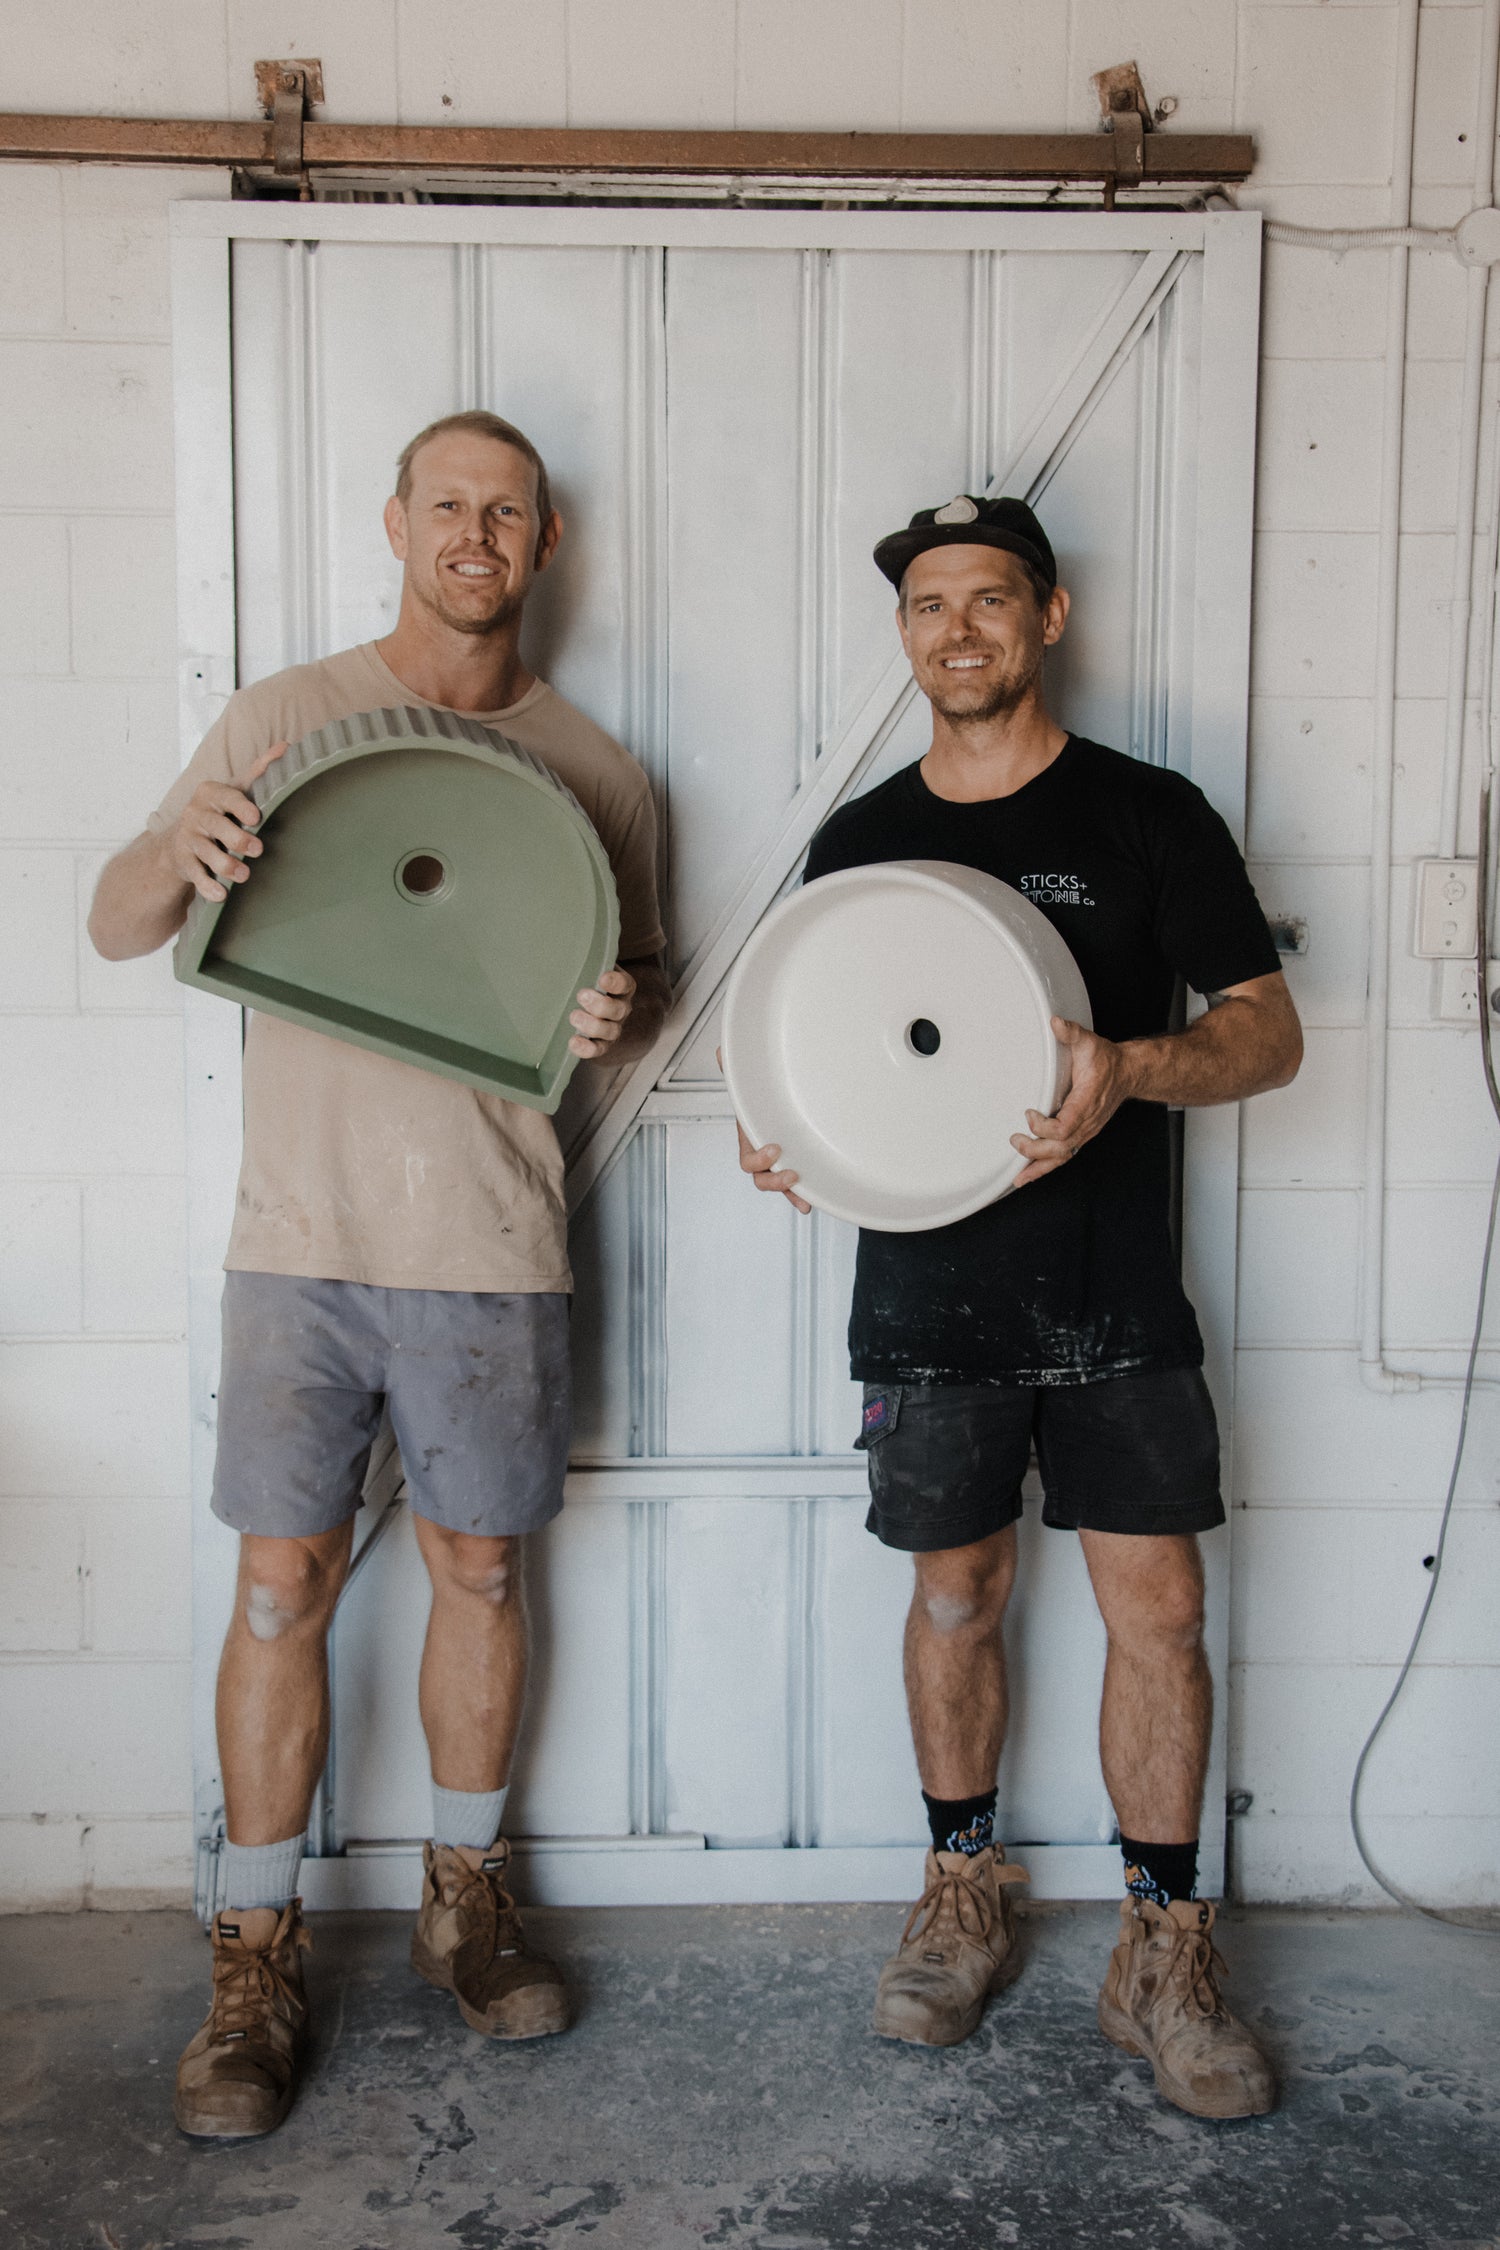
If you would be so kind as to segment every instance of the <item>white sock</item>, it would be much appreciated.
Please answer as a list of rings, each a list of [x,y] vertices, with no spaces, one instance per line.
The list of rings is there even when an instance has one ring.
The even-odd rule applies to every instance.
[[[283,1909],[295,1895],[306,1835],[300,1831],[296,1836],[261,1847],[245,1847],[226,1841],[224,1852],[224,1894],[227,1910],[245,1912],[260,1908]]]
[[[486,1850],[495,1842],[499,1834],[507,1789],[503,1787],[496,1791],[471,1793],[445,1789],[433,1782],[433,1841],[440,1845]]]

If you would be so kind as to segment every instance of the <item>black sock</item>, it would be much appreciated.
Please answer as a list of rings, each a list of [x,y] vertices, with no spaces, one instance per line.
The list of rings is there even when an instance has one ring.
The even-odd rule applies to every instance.
[[[1198,1841],[1169,1844],[1137,1842],[1121,1834],[1119,1841],[1125,1862],[1126,1891],[1165,1907],[1171,1899],[1190,1900],[1196,1897]]]
[[[993,1840],[993,1818],[997,1800],[997,1789],[993,1789],[959,1800],[942,1800],[922,1791],[934,1850],[974,1856],[989,1847]]]

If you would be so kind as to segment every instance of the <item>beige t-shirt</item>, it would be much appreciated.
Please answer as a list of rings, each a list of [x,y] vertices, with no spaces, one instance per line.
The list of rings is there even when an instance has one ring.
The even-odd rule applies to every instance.
[[[251,1013],[244,1055],[244,1150],[227,1268],[404,1288],[486,1292],[550,1292],[570,1290],[561,1153],[550,1117],[427,1071],[260,1013]],[[621,960],[650,957],[665,943],[657,904],[655,811],[644,772],[621,746],[540,680],[509,709],[465,715],[495,727],[541,759],[576,797],[604,843],[619,895]],[[266,748],[358,712],[420,701],[368,644],[281,673],[235,694],[149,822],[159,832],[172,824],[200,782],[241,780]]]

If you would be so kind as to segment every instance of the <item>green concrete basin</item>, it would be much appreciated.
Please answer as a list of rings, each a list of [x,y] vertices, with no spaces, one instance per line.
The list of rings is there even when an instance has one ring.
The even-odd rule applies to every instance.
[[[248,791],[260,809],[264,854],[251,862],[251,878],[218,904],[195,897],[174,952],[180,981],[548,1113],[555,1112],[577,1059],[567,1052],[575,995],[615,962],[619,934],[616,893],[604,846],[574,798],[538,760],[501,735],[457,714],[411,706],[367,712],[321,728],[292,746]]]

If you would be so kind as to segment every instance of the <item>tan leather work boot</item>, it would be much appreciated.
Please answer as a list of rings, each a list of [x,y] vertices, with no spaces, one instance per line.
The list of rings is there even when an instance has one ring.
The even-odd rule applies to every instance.
[[[174,2106],[175,2122],[186,2135],[220,2138],[257,2137],[273,2131],[288,2113],[309,2031],[309,2014],[302,1981],[300,1951],[312,1942],[300,1919],[299,1899],[285,1907],[221,1912],[212,1924],[213,1999],[209,2014],[178,2060]]]
[[[1105,2037],[1132,2055],[1146,2057],[1153,2065],[1157,2088],[1168,2100],[1193,2115],[1217,2120],[1262,2114],[1272,2109],[1278,2093],[1271,2066],[1248,2029],[1224,2006],[1214,1978],[1228,1972],[1211,1939],[1217,1910],[1210,1902],[1173,1900],[1166,1908],[1132,1895],[1121,1906],[1121,1931],[1099,1999],[1098,2020]]]
[[[411,1949],[411,1966],[430,1984],[453,1993],[464,2021],[474,2030],[498,2039],[524,2039],[559,2033],[569,2028],[570,2014],[562,1973],[550,1959],[528,1947],[515,1903],[502,1882],[511,1852],[503,1838],[485,1855],[439,1845],[425,1843],[423,1896]]]
[[[883,1965],[877,1989],[873,2027],[880,2036],[909,2042],[945,2046],[960,2043],[977,2028],[988,1996],[1010,1982],[1020,1967],[1013,1909],[1006,1886],[1030,1880],[1023,1869],[1006,1861],[1002,1847],[994,1845],[975,1855],[927,1851],[925,1891],[910,1913],[897,1952]]]

